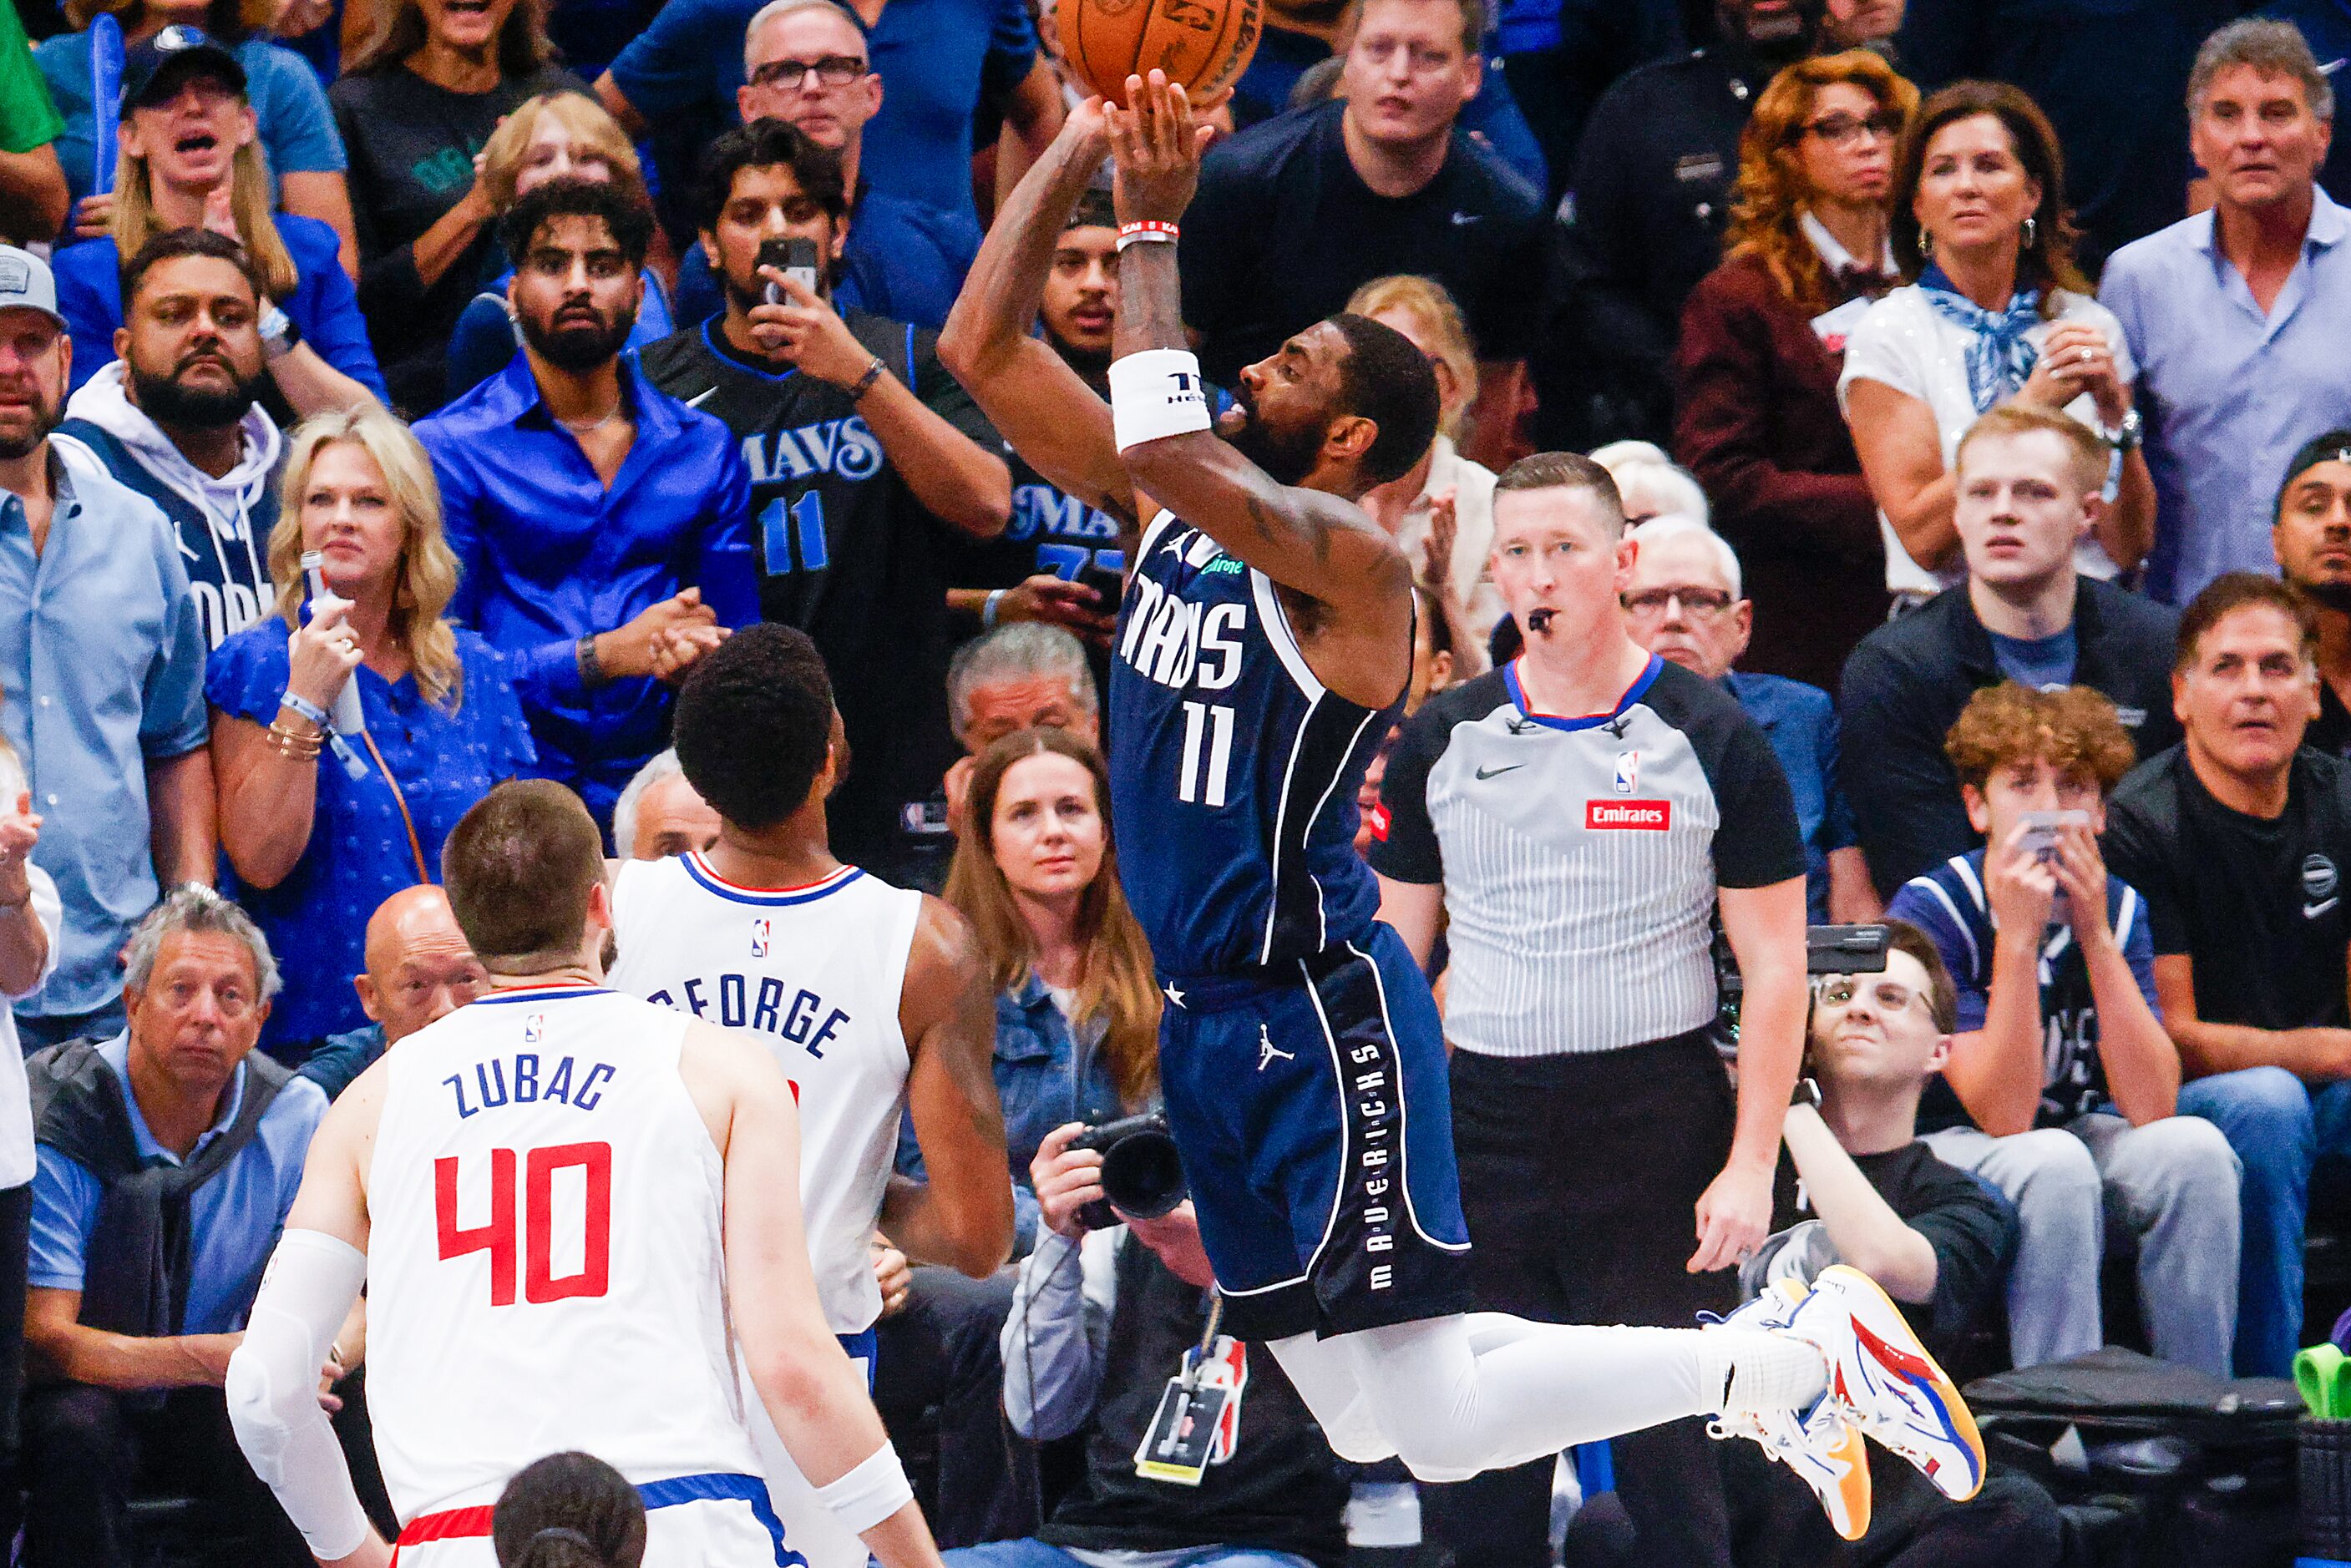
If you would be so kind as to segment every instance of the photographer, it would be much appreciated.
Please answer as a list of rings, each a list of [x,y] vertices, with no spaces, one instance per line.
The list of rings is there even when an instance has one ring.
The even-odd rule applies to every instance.
[[[1109,1210],[1122,1223],[1090,1231],[1088,1208],[1103,1200],[1101,1152],[1069,1146],[1082,1127],[1071,1123],[1047,1135],[1029,1170],[1043,1221],[1036,1250],[1024,1263],[1002,1339],[1004,1412],[1015,1429],[1029,1439],[1057,1438],[1092,1425],[1083,1477],[1035,1536],[946,1553],[949,1568],[1080,1568],[1113,1553],[1180,1553],[1185,1568],[1340,1568],[1348,1556],[1343,1514],[1349,1492],[1323,1438],[1270,1353],[1216,1332],[1213,1281],[1189,1200],[1155,1220]],[[1197,1483],[1138,1473],[1145,1451],[1160,1459],[1166,1430],[1156,1423],[1169,1381],[1197,1365],[1196,1383],[1220,1408],[1195,1407],[1197,1420],[1214,1432]]]

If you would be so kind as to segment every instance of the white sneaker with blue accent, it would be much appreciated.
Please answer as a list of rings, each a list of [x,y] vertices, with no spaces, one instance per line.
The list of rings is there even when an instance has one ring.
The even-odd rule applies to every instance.
[[[1865,1442],[1836,1401],[1823,1394],[1809,1409],[1726,1413],[1709,1422],[1708,1430],[1714,1438],[1743,1438],[1757,1443],[1771,1459],[1786,1465],[1813,1490],[1840,1537],[1857,1542],[1868,1532],[1872,1510],[1872,1486]],[[1781,1280],[1721,1322],[1721,1326],[1783,1333],[1810,1290],[1793,1280]]]
[[[1985,1453],[1977,1425],[1956,1387],[1912,1331],[1896,1303],[1865,1273],[1838,1263],[1821,1271],[1809,1295],[1794,1308],[1784,1330],[1818,1348],[1828,1362],[1828,1396],[1854,1426],[1918,1469],[1942,1493],[1959,1501],[1975,1496],[1984,1479]]]

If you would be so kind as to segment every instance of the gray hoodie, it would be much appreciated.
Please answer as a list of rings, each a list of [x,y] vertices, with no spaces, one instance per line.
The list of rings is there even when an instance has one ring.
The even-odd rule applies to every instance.
[[[84,421],[118,441],[144,472],[127,472],[110,461],[118,479],[156,500],[176,524],[179,545],[204,624],[208,649],[270,612],[273,593],[267,574],[267,528],[276,517],[269,495],[286,449],[284,436],[258,402],[242,418],[239,461],[227,473],[216,478],[195,467],[147,415],[131,402],[124,389],[126,366],[119,359],[104,367],[70,399],[66,410],[68,419]]]

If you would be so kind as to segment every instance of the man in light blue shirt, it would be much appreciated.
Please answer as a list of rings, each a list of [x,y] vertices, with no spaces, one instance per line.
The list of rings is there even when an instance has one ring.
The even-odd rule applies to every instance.
[[[35,861],[55,879],[65,913],[56,970],[39,992],[16,1007],[28,1049],[82,1033],[110,1033],[122,1024],[117,956],[134,922],[156,902],[162,886],[214,880],[213,800],[203,686],[205,643],[172,525],[153,503],[114,480],[95,455],[78,442],[49,436],[60,419],[71,353],[47,266],[24,251],[0,246],[0,725],[28,771],[34,810],[45,818]]]
[[[141,1457],[170,1455],[174,1473],[248,1535],[235,1560],[270,1568],[308,1563],[300,1539],[240,1457],[229,1430],[222,1381],[299,1183],[310,1138],[328,1106],[325,1092],[253,1050],[280,981],[265,939],[243,911],[207,888],[180,887],[137,927],[126,956],[127,1030],[100,1044],[78,1040],[32,1058],[37,1148],[26,1316],[26,1342],[56,1374],[25,1400],[27,1563],[113,1568],[132,1563],[127,1499]]]
[[[2147,462],[2158,493],[2157,539],[2148,569],[2148,591],[2178,605],[2213,578],[2231,570],[2273,572],[2269,509],[2289,456],[2309,437],[2342,423],[2351,403],[2351,216],[2315,186],[2331,140],[2334,95],[2298,31],[2286,22],[2254,19],[2231,24],[2205,41],[2189,82],[2191,150],[2210,178],[2216,206],[2117,251],[2105,271],[2099,299],[2119,318],[2139,369]]]

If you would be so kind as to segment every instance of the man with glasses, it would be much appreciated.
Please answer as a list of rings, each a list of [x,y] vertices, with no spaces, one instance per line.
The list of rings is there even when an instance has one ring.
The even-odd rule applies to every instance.
[[[1788,778],[1806,856],[1807,914],[1810,923],[1864,923],[1876,919],[1879,909],[1838,776],[1839,732],[1834,707],[1826,691],[1802,682],[1770,674],[1734,671],[1732,666],[1746,651],[1753,628],[1753,605],[1742,596],[1740,562],[1728,542],[1698,522],[1667,515],[1640,524],[1631,533],[1637,548],[1631,583],[1621,599],[1628,634],[1649,651],[1723,686],[1762,730]]]
[[[2090,532],[2102,507],[2111,453],[2094,431],[2064,416],[2010,402],[1980,417],[1960,440],[1956,459],[1955,519],[1968,578],[1865,638],[1845,663],[1840,697],[1844,783],[1871,874],[1881,895],[1980,843],[1943,745],[1949,728],[1976,690],[2011,679],[2032,689],[2084,685],[2110,698],[2138,757],[2151,756],[2179,738],[2168,683],[2177,622],[2176,612],[2122,588],[2076,573],[2074,543]]]
[[[1381,917],[1426,966],[1442,913],[1450,917],[1447,1014],[1455,1135],[1478,1306],[1541,1320],[1677,1326],[1734,1304],[1734,1266],[1766,1236],[1782,1118],[1802,1049],[1805,1005],[1804,857],[1787,782],[1762,732],[1719,685],[1646,649],[1627,634],[1622,607],[1642,546],[1625,536],[1620,496],[1606,471],[1583,456],[1544,452],[1513,464],[1497,483],[1491,577],[1529,640],[1511,663],[1433,698],[1405,724],[1388,762],[1367,858],[1381,880]],[[1719,1466],[1699,1422],[1679,1420],[1614,1440],[1618,1489],[1649,1561],[1729,1568],[1729,1535]],[[1481,1568],[1547,1564],[1551,1463],[1541,1461],[1425,1492],[1428,1532]],[[1717,912],[1745,982],[1736,1095],[1716,1049],[1718,996],[1711,936]]]
[[[2099,1288],[2107,1217],[2128,1228],[2136,1241],[2140,1314],[2158,1356],[2229,1376],[2237,1314],[2238,1164],[2219,1127],[2194,1116],[2177,1116],[2182,1063],[2158,1015],[2148,908],[2137,890],[2106,869],[2096,836],[2106,827],[2105,797],[2134,763],[2134,751],[2107,699],[2077,685],[2041,691],[2011,680],[1974,693],[1946,742],[1971,824],[1989,842],[1904,885],[1887,909],[1931,935],[1958,988],[1958,1020],[1948,1059],[1922,1105],[1922,1125],[1938,1157],[1984,1176],[2017,1205],[2022,1230],[2008,1299],[2012,1361],[2024,1367],[2086,1353],[2104,1344]]]
[[[883,78],[872,69],[864,30],[838,0],[771,0],[752,17],[743,42],[745,83],[735,90],[735,103],[744,123],[768,117],[793,124],[816,143],[838,152],[849,197],[848,234],[832,291],[841,305],[935,329],[941,327],[977,252],[978,233],[945,209],[876,188],[861,169],[866,129],[884,102]],[[675,310],[681,324],[696,324],[725,309],[725,294],[698,240],[681,265]]]

